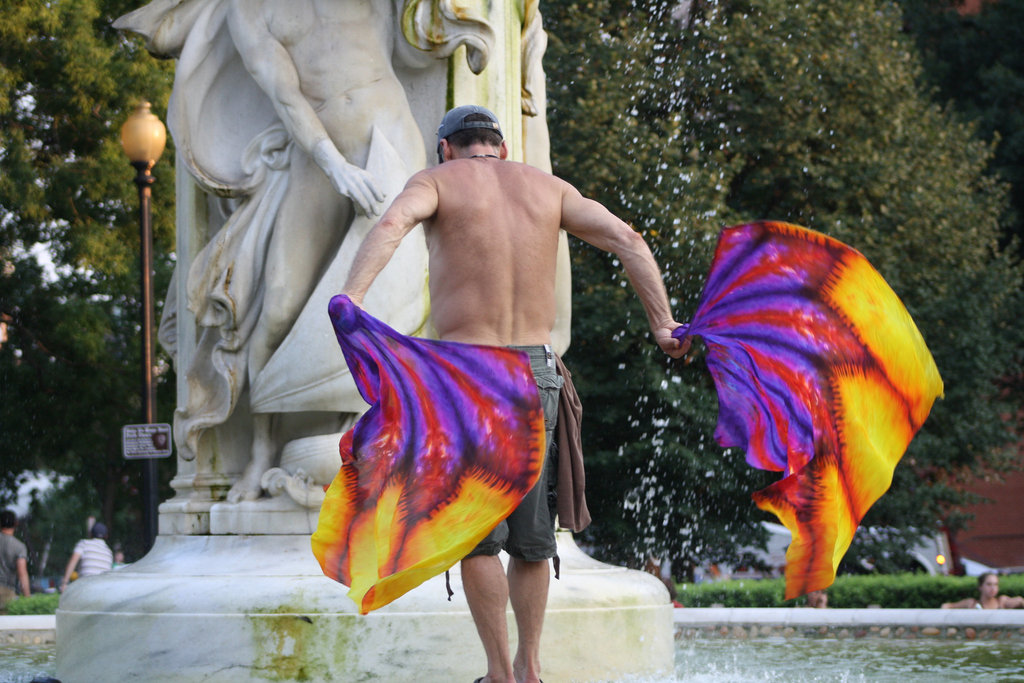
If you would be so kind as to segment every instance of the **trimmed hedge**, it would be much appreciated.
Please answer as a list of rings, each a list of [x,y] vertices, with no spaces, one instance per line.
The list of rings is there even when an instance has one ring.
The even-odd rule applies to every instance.
[[[865,608],[875,605],[886,608],[938,608],[943,603],[977,596],[977,579],[972,577],[933,576],[921,574],[841,576],[827,589],[830,608]],[[806,605],[804,596],[788,601],[783,599],[784,579],[747,579],[695,584],[678,584],[678,601],[686,607],[793,607]],[[55,614],[60,598],[59,593],[39,594],[13,600],[7,606],[7,614],[14,615]],[[1000,593],[1010,595],[1024,595],[1024,574],[1000,576]]]
[[[900,574],[896,575],[860,575],[840,576],[827,590],[830,608],[865,608],[875,605],[885,608],[938,608],[944,603],[978,595],[976,577],[936,576],[923,574]],[[784,579],[747,579],[695,584],[685,583],[677,585],[679,602],[688,607],[793,607],[806,605],[804,596],[788,601],[783,599]],[[1013,596],[1024,595],[1024,574],[1000,576],[1000,593]]]
[[[21,597],[6,604],[6,611],[8,615],[42,615],[55,614],[57,609],[60,597],[60,593],[37,593],[27,597]]]

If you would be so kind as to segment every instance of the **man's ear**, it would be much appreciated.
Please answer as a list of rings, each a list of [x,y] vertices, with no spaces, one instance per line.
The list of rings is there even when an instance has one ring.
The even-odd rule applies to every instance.
[[[507,159],[509,153],[507,144],[505,140],[502,140],[501,145],[499,151],[499,158],[503,160]]]
[[[442,139],[439,143],[439,150],[440,148],[439,157],[440,155],[439,163],[452,160],[453,151],[448,139]]]

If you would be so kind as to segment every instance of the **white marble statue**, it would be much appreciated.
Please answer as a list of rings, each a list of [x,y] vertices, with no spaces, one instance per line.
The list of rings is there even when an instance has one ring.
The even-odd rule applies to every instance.
[[[153,54],[179,59],[168,117],[177,152],[202,188],[218,198],[224,222],[212,221],[206,243],[187,266],[187,307],[196,318],[197,338],[187,368],[188,396],[176,413],[175,432],[180,457],[196,461],[197,476],[217,470],[216,447],[200,440],[242,408],[251,415],[251,459],[226,496],[231,503],[261,496],[261,480],[287,442],[309,435],[337,433],[364,405],[347,376],[344,360],[328,335],[326,302],[340,288],[351,260],[382,201],[400,190],[408,176],[426,166],[424,140],[393,66],[396,59],[407,69],[466,45],[469,67],[476,73],[485,67],[493,36],[488,22],[450,0],[156,0],[116,21],[115,26],[142,34]],[[425,246],[413,241],[386,275],[366,308],[405,334],[422,333],[428,314]],[[177,338],[163,329],[161,340]]]

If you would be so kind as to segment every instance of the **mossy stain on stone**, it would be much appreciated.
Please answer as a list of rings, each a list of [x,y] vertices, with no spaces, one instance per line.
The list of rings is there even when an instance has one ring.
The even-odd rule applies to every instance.
[[[274,610],[248,614],[252,628],[254,651],[253,673],[262,680],[277,681],[297,681],[330,680],[332,673],[346,670],[345,662],[339,659],[348,650],[333,628],[326,634],[318,625],[318,614],[305,614],[288,606],[282,606]]]

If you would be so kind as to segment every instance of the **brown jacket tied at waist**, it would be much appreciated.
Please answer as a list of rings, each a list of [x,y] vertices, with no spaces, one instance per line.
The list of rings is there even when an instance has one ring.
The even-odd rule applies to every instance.
[[[556,432],[557,446],[558,450],[557,499],[558,527],[579,533],[591,523],[591,517],[585,499],[585,478],[581,440],[582,405],[571,380],[571,375],[560,358],[556,354],[556,365],[558,374],[563,378],[564,383],[560,391]]]

